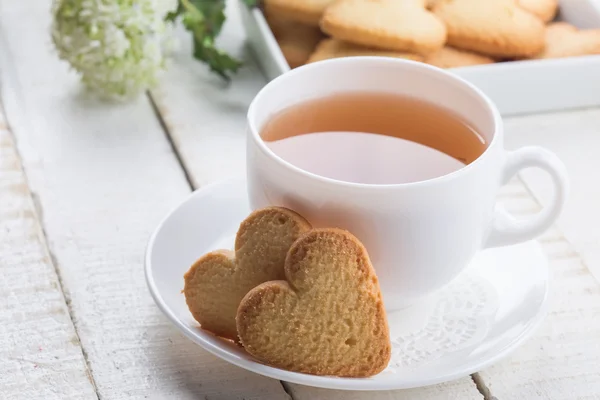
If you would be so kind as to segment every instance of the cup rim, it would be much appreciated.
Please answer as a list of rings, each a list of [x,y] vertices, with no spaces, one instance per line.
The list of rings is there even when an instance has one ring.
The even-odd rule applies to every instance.
[[[416,187],[440,183],[460,177],[475,168],[487,158],[498,142],[502,131],[502,119],[499,111],[489,97],[473,84],[458,76],[443,69],[424,63],[405,59],[375,56],[354,56],[325,60],[300,66],[285,73],[268,82],[258,93],[251,102],[247,114],[247,121],[251,137],[262,153],[274,160],[280,166],[295,173],[326,184],[345,188],[382,189]],[[261,137],[256,125],[256,107],[269,90],[289,79],[308,70],[321,68],[327,64],[347,64],[349,63],[381,64],[410,65],[440,75],[468,89],[481,99],[485,108],[487,108],[493,120],[493,127],[492,138],[483,153],[472,162],[457,170],[447,174],[425,180],[403,183],[381,184],[357,183],[330,178],[313,173],[300,168],[280,157],[269,148]]]

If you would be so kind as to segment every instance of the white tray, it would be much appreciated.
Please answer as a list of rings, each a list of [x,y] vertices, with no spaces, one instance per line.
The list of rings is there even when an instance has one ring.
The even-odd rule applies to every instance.
[[[504,116],[579,108],[594,106],[600,106],[600,55],[557,59],[507,62],[489,65],[454,68],[453,72],[479,87],[494,101]],[[291,69],[286,61],[260,9],[249,9],[239,2],[244,26],[247,32],[248,41],[260,67],[268,79],[273,79]],[[600,0],[561,0],[559,18],[581,28],[600,28]]]

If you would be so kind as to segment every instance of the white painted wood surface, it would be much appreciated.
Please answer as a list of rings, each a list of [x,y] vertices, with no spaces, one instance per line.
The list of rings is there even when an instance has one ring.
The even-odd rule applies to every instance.
[[[542,145],[554,151],[565,163],[570,174],[571,186],[571,193],[565,210],[558,222],[559,226],[596,278],[600,282],[600,206],[600,187],[598,180],[600,161],[598,154],[600,147],[600,109],[591,109],[572,112],[521,117],[508,120],[506,126],[506,143],[508,148],[514,148],[526,145]],[[543,204],[552,197],[552,185],[547,176],[539,170],[528,170],[523,172],[523,179],[539,201]]]
[[[3,102],[32,190],[36,193],[43,216],[42,221],[67,297],[70,301],[72,316],[101,399],[270,399],[288,399],[279,381],[261,377],[228,364],[210,355],[183,337],[167,322],[151,299],[145,285],[142,265],[144,249],[151,230],[166,213],[190,193],[189,186],[147,98],[128,104],[109,104],[96,101],[83,94],[77,77],[68,71],[68,66],[57,60],[49,39],[50,1],[24,1],[0,0],[0,65]],[[63,399],[58,385],[57,392],[45,399]],[[80,399],[91,398],[82,388]]]
[[[571,244],[565,239],[559,229],[553,228],[541,237],[541,242],[550,261],[550,266],[553,276],[549,313],[538,332],[528,342],[518,349],[506,360],[498,363],[479,374],[484,384],[492,395],[501,400],[561,400],[594,399],[600,398],[600,308],[600,286]],[[540,209],[539,205],[520,182],[516,182],[505,189],[510,195],[502,196],[508,210],[523,216],[532,214]]]
[[[0,82],[1,94],[31,188],[39,201],[40,217],[71,312],[52,314],[59,309],[67,310],[28,193],[13,193],[12,184],[24,182],[23,174],[14,172],[18,161],[5,131],[0,130],[0,216],[9,205],[21,218],[0,218],[0,294],[10,293],[8,307],[0,305],[0,399],[95,399],[289,399],[280,382],[255,375],[217,360],[181,336],[162,317],[146,292],[142,269],[143,250],[150,231],[166,212],[189,194],[189,186],[148,99],[142,98],[135,103],[114,105],[98,102],[83,94],[76,78],[54,55],[48,36],[48,2],[0,0]],[[476,376],[488,398],[569,400],[600,398],[600,326],[596,321],[600,312],[600,287],[585,267],[598,268],[600,248],[593,222],[598,188],[589,185],[585,169],[597,170],[600,162],[594,159],[600,110],[507,120],[507,142],[509,147],[530,143],[551,147],[564,158],[574,178],[572,204],[559,223],[584,256],[585,264],[557,229],[547,233],[543,240],[556,278],[552,310],[538,334],[510,357]],[[187,35],[161,85],[152,95],[195,188],[222,178],[243,173],[246,107],[264,82],[251,61],[227,88],[190,57]],[[393,399],[397,400],[482,399],[471,378],[415,390],[372,393],[332,391],[285,384],[293,399]],[[529,215],[540,208],[523,184],[516,180],[505,188],[500,198],[516,215]],[[248,59],[241,41],[243,37],[235,9],[230,9],[230,20],[222,38],[226,48]],[[542,178],[525,173],[529,187],[543,202],[548,191]],[[36,332],[49,350],[44,356],[36,354],[35,335],[26,333]],[[12,303],[32,310],[31,314],[13,310]],[[86,360],[72,337],[77,331]],[[58,365],[45,357],[55,356],[68,360]],[[18,260],[5,263],[4,254],[16,254]],[[31,274],[19,274],[19,264],[27,265]],[[87,363],[98,393],[85,374]],[[34,317],[51,323],[36,325]],[[35,368],[30,361],[46,363]],[[6,348],[6,336],[14,348]],[[568,129],[572,136],[558,135]]]
[[[82,353],[78,337],[72,323],[60,283],[47,250],[32,199],[13,140],[7,126],[0,102],[0,300],[0,372],[0,399],[16,399],[43,400],[53,398],[71,399],[96,398],[94,387]]]

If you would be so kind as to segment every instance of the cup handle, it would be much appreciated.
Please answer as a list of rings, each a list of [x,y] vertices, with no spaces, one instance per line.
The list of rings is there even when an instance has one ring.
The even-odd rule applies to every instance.
[[[562,211],[569,189],[569,184],[565,166],[555,154],[543,148],[531,146],[519,149],[508,153],[501,184],[505,184],[522,169],[533,167],[541,168],[549,174],[554,186],[554,195],[552,201],[533,217],[526,219],[517,219],[504,210],[497,207],[490,232],[484,247],[488,248],[514,244],[531,239],[541,234],[553,224]]]

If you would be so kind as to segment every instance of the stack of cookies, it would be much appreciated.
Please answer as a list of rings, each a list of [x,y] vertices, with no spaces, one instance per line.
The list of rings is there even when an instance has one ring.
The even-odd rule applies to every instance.
[[[263,7],[266,18],[291,68],[304,64],[332,58],[370,55],[402,58],[420,61],[444,68],[448,68],[486,64],[503,61],[546,58],[554,58],[600,54],[600,29],[580,30],[564,22],[552,22],[558,12],[558,0],[298,0],[264,0]]]
[[[258,360],[278,368],[311,374],[350,377],[364,377],[376,374],[386,368],[391,355],[391,345],[385,311],[377,277],[363,245],[350,233],[337,229],[313,229],[305,219],[293,211],[278,207],[270,207],[256,211],[243,221],[237,233],[234,252],[221,250],[208,253],[195,262],[184,277],[185,283],[183,292],[190,312],[203,329],[224,338],[236,341]]]

